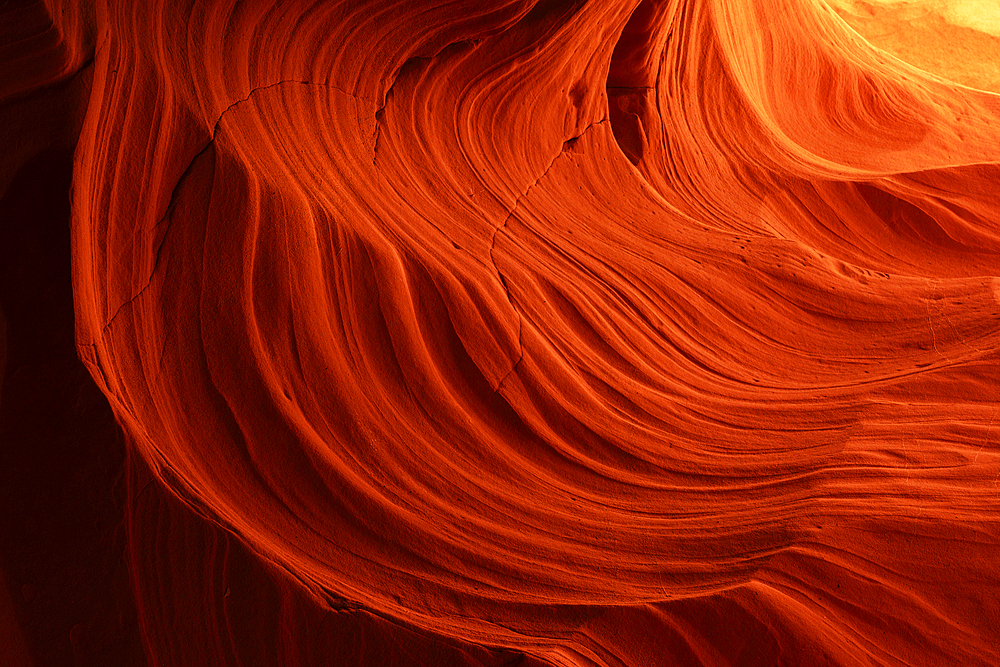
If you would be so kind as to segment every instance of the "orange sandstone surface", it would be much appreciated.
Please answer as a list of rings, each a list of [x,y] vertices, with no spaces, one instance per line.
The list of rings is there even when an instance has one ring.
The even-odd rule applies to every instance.
[[[25,665],[911,666],[1000,664],[1000,103],[996,37],[964,7],[817,0],[207,1],[51,0],[0,2],[0,493],[0,644],[0,664]]]

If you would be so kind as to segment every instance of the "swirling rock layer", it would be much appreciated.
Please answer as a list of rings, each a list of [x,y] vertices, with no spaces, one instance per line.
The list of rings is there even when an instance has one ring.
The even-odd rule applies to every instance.
[[[31,6],[44,30],[11,41],[20,69],[0,81],[7,98],[33,100],[85,66],[87,94],[73,100],[72,259],[77,351],[128,437],[124,526],[139,626],[151,664],[992,665],[1000,661],[1000,526],[998,521],[1000,354],[1000,104],[987,68],[946,55],[908,63],[905,37],[879,41],[877,27],[906,25],[891,9],[805,0],[554,0],[499,2],[105,2],[89,7]]]

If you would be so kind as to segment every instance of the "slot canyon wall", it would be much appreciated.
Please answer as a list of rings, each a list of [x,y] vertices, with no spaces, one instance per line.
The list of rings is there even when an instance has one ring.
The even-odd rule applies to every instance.
[[[1000,108],[1000,18],[968,2],[869,3],[858,0],[162,1],[6,0],[0,8],[0,648],[0,665],[64,665],[861,666],[1000,665]]]

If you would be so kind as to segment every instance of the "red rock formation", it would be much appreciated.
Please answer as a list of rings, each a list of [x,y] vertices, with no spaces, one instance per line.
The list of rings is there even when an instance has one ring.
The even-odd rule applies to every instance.
[[[955,70],[977,83],[969,65],[929,73],[872,46],[843,20],[860,14],[809,0],[554,0],[499,2],[98,2],[13,7],[1,91],[20,142],[3,165],[11,249],[30,244],[18,231],[32,213],[17,184],[45,151],[73,148],[71,211],[45,213],[52,226],[71,217],[75,349],[125,432],[126,450],[106,447],[105,493],[120,472],[122,539],[105,548],[127,561],[137,625],[109,623],[107,632],[144,644],[149,664],[992,665],[1000,661],[997,404],[1000,330],[1000,104],[995,94],[943,79]],[[38,647],[46,633],[16,608],[23,649],[37,664],[56,664]],[[87,622],[69,631],[77,661],[101,664]],[[2,307],[12,323],[19,295],[11,274]],[[7,565],[8,588],[24,577]]]

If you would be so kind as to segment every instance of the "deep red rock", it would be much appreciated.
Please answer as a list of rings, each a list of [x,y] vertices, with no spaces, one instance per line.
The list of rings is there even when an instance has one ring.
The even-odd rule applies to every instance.
[[[0,555],[8,596],[0,597],[1,631],[23,664],[288,665],[993,665],[1000,661],[997,485],[1000,315],[1000,108],[988,65],[997,38],[952,11],[929,19],[857,2],[693,0],[453,2],[51,2],[0,7],[0,134],[11,148],[0,163],[0,297],[4,511]],[[973,34],[963,50],[918,50],[913,40]]]

